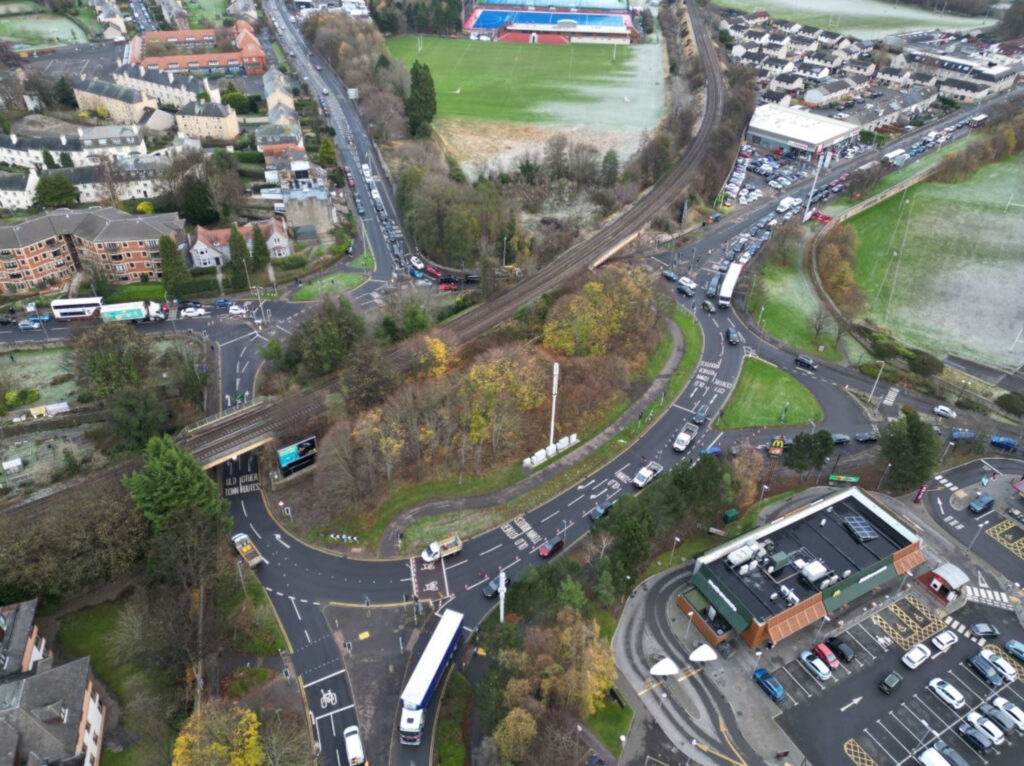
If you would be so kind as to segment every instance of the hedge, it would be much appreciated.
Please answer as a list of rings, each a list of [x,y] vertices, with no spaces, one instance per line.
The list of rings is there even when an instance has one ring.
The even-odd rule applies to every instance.
[[[275,260],[274,262],[277,267],[287,270],[303,268],[307,265],[308,261],[305,257],[298,255],[291,255]]]
[[[220,287],[215,277],[206,277],[193,279],[180,285],[177,291],[177,297],[182,298],[205,294],[219,294]]]
[[[258,151],[235,151],[234,155],[240,163],[259,164],[264,164],[265,160],[264,155]]]

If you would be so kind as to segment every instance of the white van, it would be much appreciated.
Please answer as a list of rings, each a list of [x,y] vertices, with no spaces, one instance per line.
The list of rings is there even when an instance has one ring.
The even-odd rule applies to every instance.
[[[951,766],[948,760],[944,757],[933,747],[929,747],[917,755],[918,762],[924,766]]]
[[[361,742],[359,728],[356,724],[344,729],[343,734],[348,766],[360,766],[366,763],[363,746]]]

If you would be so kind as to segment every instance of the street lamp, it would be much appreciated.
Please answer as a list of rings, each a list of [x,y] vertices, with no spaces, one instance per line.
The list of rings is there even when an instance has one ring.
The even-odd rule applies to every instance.
[[[986,521],[978,525],[978,529],[973,538],[971,542],[968,546],[967,550],[970,551],[983,530],[989,523],[989,521]]]
[[[677,544],[681,541],[679,537],[675,536],[672,548],[672,552],[670,556],[670,565],[674,558],[674,551]]]
[[[814,420],[813,419],[809,419],[809,421],[812,427],[812,429],[811,434],[815,433],[816,428],[816,424]]]
[[[869,406],[872,400],[881,375],[884,369],[885,365],[885,361],[882,361],[877,375],[871,390],[869,394]],[[877,413],[877,406],[876,411]]]
[[[686,631],[684,637],[684,644],[688,642],[688,638],[689,634],[692,624],[694,613],[694,611],[687,612],[687,618],[688,618]]]
[[[965,392],[966,388],[970,387],[970,381],[965,379],[960,382],[962,383],[960,391],[957,397],[958,403],[962,399]]]

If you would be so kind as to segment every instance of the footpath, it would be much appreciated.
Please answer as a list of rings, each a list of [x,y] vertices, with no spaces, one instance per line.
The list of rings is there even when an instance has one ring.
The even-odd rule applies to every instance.
[[[682,361],[685,352],[684,341],[680,328],[670,317],[666,320],[672,340],[672,349],[664,365],[643,395],[637,399],[616,420],[587,442],[525,478],[503,489],[487,494],[435,501],[409,509],[390,522],[383,533],[379,551],[380,557],[398,556],[403,530],[416,519],[458,510],[486,508],[504,504],[540,486],[568,468],[579,463],[617,436],[632,423],[636,423],[646,409],[666,391],[670,377]]]

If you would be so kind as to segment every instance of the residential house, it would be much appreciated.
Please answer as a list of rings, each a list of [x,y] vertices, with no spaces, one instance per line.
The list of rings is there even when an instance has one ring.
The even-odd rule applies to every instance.
[[[769,56],[764,59],[761,66],[773,75],[777,75],[794,71],[795,64],[782,58]]]
[[[938,83],[938,77],[934,73],[922,72],[911,72],[909,75],[909,81],[911,85],[927,88],[936,88]]]
[[[148,32],[134,38],[129,42],[128,57],[130,63],[160,70],[202,72],[213,74],[263,74],[267,68],[267,59],[252,26],[244,20],[237,20],[231,28],[188,29],[171,31]],[[226,35],[234,48],[230,51],[217,50],[219,42],[224,40]],[[169,54],[168,49],[175,51]]]
[[[827,67],[823,67],[801,61],[796,64],[793,70],[794,73],[798,74],[806,81],[813,83],[821,82],[830,76],[830,71]]]
[[[32,206],[37,178],[33,170],[29,173],[0,172],[0,209],[7,210],[23,210]]]
[[[323,242],[330,241],[333,228],[337,225],[337,212],[328,192],[325,188],[300,188],[283,190],[283,199],[285,206],[287,219],[298,240],[315,240]]]
[[[907,70],[901,68],[890,66],[879,68],[875,75],[875,80],[882,84],[894,89],[900,90],[911,83],[911,73]]]
[[[850,96],[851,90],[850,83],[845,79],[833,79],[816,85],[807,89],[804,94],[802,100],[811,106],[820,107],[830,105],[844,100]]]
[[[40,170],[45,168],[44,153],[48,152],[55,163],[59,162],[62,154],[67,154],[74,166],[94,165],[106,158],[112,158],[144,155],[147,150],[145,138],[137,125],[107,125],[77,129],[77,134],[54,136],[26,136],[13,133],[9,135],[0,134],[0,163]]]
[[[237,138],[240,132],[237,114],[232,107],[220,103],[195,101],[187,104],[177,111],[175,118],[179,134],[194,138],[230,142]]]
[[[758,98],[758,103],[776,104],[781,107],[787,108],[791,105],[792,99],[791,94],[781,91],[763,91]]]
[[[801,55],[805,56],[810,53],[817,50],[818,46],[817,40],[813,37],[803,34],[798,34],[789,38],[789,49],[791,55]]]
[[[162,15],[165,21],[171,28],[179,30],[188,30],[190,26],[188,15],[183,6],[181,0],[157,0]]]
[[[81,203],[111,203],[111,196],[115,196],[117,201],[133,199],[148,199],[158,196],[165,187],[161,172],[166,161],[162,157],[152,158],[147,157],[121,161],[113,165],[87,166],[66,169],[62,168],[44,171],[40,177],[50,174],[60,174],[66,176],[75,186],[79,193]]]
[[[229,238],[232,232],[231,228],[213,229],[197,226],[190,245],[189,252],[193,267],[200,268],[226,265],[230,260]],[[280,218],[275,217],[270,219],[245,224],[238,227],[239,231],[246,243],[247,248],[252,251],[253,230],[255,226],[259,227],[265,239],[272,259],[289,256],[292,251],[285,224]]]
[[[263,76],[262,80],[264,92],[268,110],[279,104],[283,104],[293,109],[295,106],[289,79],[277,67],[270,67]]]
[[[843,73],[848,75],[855,74],[865,75],[869,77],[873,76],[876,70],[875,64],[869,60],[850,58],[844,62],[842,67]]]
[[[252,24],[257,23],[258,17],[256,9],[253,0],[234,0],[227,8],[227,13],[234,18],[242,19]]]
[[[782,73],[775,76],[769,86],[770,90],[783,91],[790,93],[802,92],[805,86],[802,76],[794,72]]]
[[[803,61],[806,64],[827,68],[831,70],[835,70],[841,67],[846,58],[841,51],[829,49],[820,49],[804,56]]]
[[[990,89],[986,86],[970,80],[954,78],[947,78],[939,81],[939,94],[965,103],[972,103],[990,94]]]
[[[304,146],[304,142],[301,127],[296,123],[294,124],[269,124],[261,126],[255,130],[256,145],[259,150],[264,151],[280,146]]]
[[[207,78],[173,71],[161,71],[127,63],[121,65],[114,70],[113,77],[114,82],[125,87],[133,88],[163,104],[179,108],[198,99],[204,93],[208,93],[213,101],[219,101],[219,97],[213,97],[214,92],[220,95],[216,88],[212,88]]]
[[[59,209],[38,215],[16,224],[0,225],[0,286],[8,293],[29,292],[62,282],[86,267],[105,272],[113,281],[139,282],[145,276],[156,281],[161,275],[158,239],[164,233],[183,242],[184,222],[174,213],[145,216],[134,216],[112,208],[96,207],[82,210]]]
[[[851,44],[850,40],[844,35],[840,33],[823,30],[816,36],[820,47],[824,47],[839,50],[845,50],[849,48]]]
[[[85,110],[104,110],[114,122],[138,124],[147,108],[157,109],[156,99],[144,95],[136,89],[124,87],[105,80],[87,79],[84,75],[78,80],[73,82],[73,91],[79,108]]]
[[[16,676],[32,673],[39,669],[49,668],[52,659],[45,639],[40,633],[35,621],[35,614],[38,604],[37,598],[27,601],[8,605],[0,606],[0,656],[3,660],[0,664],[0,684]]]

